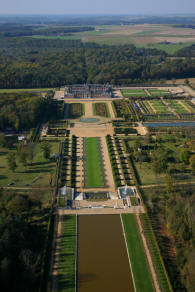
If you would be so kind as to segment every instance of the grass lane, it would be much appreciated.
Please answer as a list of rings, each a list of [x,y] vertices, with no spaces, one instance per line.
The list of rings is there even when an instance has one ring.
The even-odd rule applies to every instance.
[[[88,137],[90,138],[85,138],[85,150],[84,148],[86,158],[85,165],[85,176],[86,174],[85,180],[85,184],[87,188],[99,188],[104,187],[103,172],[102,166],[101,163],[101,155],[99,147],[98,138],[94,137]]]
[[[149,268],[142,241],[139,232],[138,226],[136,220],[136,218],[134,214],[122,214],[122,219],[124,227],[126,239],[132,268],[135,284],[136,288],[136,292],[154,292],[155,290],[153,284],[152,277]]]
[[[60,247],[59,272],[58,288],[58,292],[74,292],[75,290],[75,272],[76,250],[76,216],[74,215],[63,215],[62,230]]]

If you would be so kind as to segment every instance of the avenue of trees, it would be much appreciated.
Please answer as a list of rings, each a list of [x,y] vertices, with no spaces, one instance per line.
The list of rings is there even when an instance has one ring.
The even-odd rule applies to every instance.
[[[142,83],[154,80],[159,81],[165,79],[194,77],[195,60],[189,58],[180,60],[167,59],[165,52],[155,49],[136,48],[134,45],[108,46],[102,46],[92,43],[84,43],[74,40],[44,39],[22,38],[6,38],[2,37],[0,40],[0,88],[21,88],[56,87],[64,84],[85,83],[104,83],[109,82],[116,85],[136,83]]]
[[[166,183],[166,187],[163,189],[160,187],[148,190],[144,195],[144,199],[149,211],[149,215],[152,221],[153,227],[156,233],[160,247],[170,278],[174,291],[182,292],[187,291],[191,292],[194,291],[195,267],[195,254],[194,247],[195,235],[194,231],[195,221],[195,196],[194,185],[190,186],[174,186],[173,181],[169,178]]]

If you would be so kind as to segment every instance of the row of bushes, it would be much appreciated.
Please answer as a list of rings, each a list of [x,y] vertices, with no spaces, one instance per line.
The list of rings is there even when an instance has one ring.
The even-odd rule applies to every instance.
[[[115,134],[122,134],[126,135],[131,134],[137,134],[137,130],[133,128],[115,128],[114,130]]]
[[[112,171],[115,184],[115,186],[116,188],[120,186],[121,186],[121,182],[118,166],[118,162],[117,164],[116,157],[114,151],[113,143],[112,139],[110,135],[107,135],[106,138],[107,145],[109,154],[109,156],[111,164]]]
[[[74,188],[75,188],[76,184],[76,169],[77,153],[76,155],[77,149],[77,137],[73,135],[72,137],[71,154],[71,187]]]
[[[130,182],[130,177],[128,171],[128,167],[125,161],[126,159],[123,155],[123,150],[121,146],[120,141],[118,137],[114,137],[115,143],[116,148],[118,153],[119,158],[121,167],[123,174],[125,182],[128,185],[130,185],[131,181]]]
[[[66,138],[64,142],[62,144],[63,149],[62,150],[62,155],[63,157],[61,163],[60,177],[61,183],[60,185],[63,186],[65,185],[67,175],[68,165],[68,158],[67,158],[69,151],[69,138]]]

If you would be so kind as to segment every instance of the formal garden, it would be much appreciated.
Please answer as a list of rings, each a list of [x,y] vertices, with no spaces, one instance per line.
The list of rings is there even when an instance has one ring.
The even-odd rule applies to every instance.
[[[110,117],[110,114],[107,103],[94,103],[92,104],[93,110],[94,115],[105,117]]]

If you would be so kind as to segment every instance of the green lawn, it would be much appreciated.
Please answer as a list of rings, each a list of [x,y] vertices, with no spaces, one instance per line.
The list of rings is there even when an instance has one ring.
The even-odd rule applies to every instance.
[[[146,90],[140,89],[123,89],[125,90],[121,90],[121,92],[124,97],[139,96],[143,96],[147,97],[148,96],[146,92],[144,91]]]
[[[0,186],[6,186],[15,180],[15,184],[12,186],[19,186],[23,187],[27,184],[31,187],[49,187],[50,185],[49,183],[52,176],[53,182],[54,182],[55,173],[56,167],[56,162],[53,160],[48,160],[44,159],[39,143],[37,143],[35,147],[35,155],[34,160],[32,164],[29,163],[24,167],[18,160],[16,161],[18,166],[13,173],[8,167],[6,158],[8,153],[16,150],[9,150],[4,148],[0,148]],[[52,149],[51,154],[59,152],[59,142],[50,142]],[[38,179],[34,182],[32,181]]]
[[[178,113],[189,113],[185,108],[184,106],[180,104],[177,100],[169,100],[168,102],[171,108],[172,108]]]
[[[159,113],[169,113],[169,111],[165,105],[163,104],[161,100],[151,100],[150,103],[157,111]]]
[[[164,90],[152,89],[148,89],[148,91],[152,96],[161,95],[161,96],[164,95],[170,95],[171,94],[169,90]]]
[[[42,91],[43,92],[53,90],[55,90],[55,88],[30,88],[30,89],[28,88],[26,89],[0,89],[0,93],[11,93],[26,92],[38,92]]]
[[[136,288],[136,292],[150,292],[155,291],[151,275],[148,264],[143,245],[139,232],[135,215],[133,214],[122,214],[122,219],[124,227],[128,248],[131,263],[135,284]]]
[[[104,187],[103,170],[101,163],[101,153],[99,147],[98,138],[94,137],[89,137],[91,138],[84,138],[85,146],[85,150],[84,148],[85,154],[85,186],[88,188],[98,188]]]
[[[137,204],[137,202],[136,197],[131,197],[133,196],[130,197],[131,203],[132,206],[136,206]]]
[[[58,292],[74,292],[75,290],[75,272],[76,250],[76,216],[74,215],[64,215],[63,218],[62,226],[62,230],[60,246],[60,251],[59,266],[58,270],[59,274],[58,287]]]

